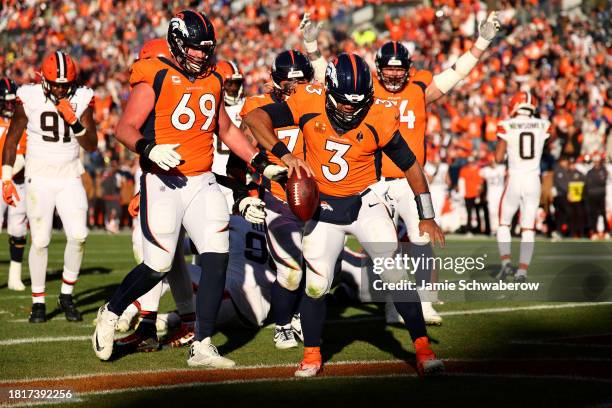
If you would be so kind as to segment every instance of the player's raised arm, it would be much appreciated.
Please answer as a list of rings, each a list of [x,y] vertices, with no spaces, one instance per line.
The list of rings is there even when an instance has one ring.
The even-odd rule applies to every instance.
[[[476,65],[483,54],[493,40],[500,29],[501,25],[496,11],[489,13],[489,17],[478,25],[479,37],[469,51],[465,53],[457,60],[453,66],[434,76],[432,83],[426,88],[426,103],[434,102],[452,90],[461,80],[465,79]]]
[[[262,147],[269,151],[281,160],[288,168],[288,177],[299,167],[304,168],[308,175],[312,176],[314,174],[310,168],[303,160],[293,156],[285,144],[280,141],[274,132],[274,128],[288,126],[296,124],[290,109],[286,102],[268,104],[261,108],[256,109],[249,113],[243,121],[250,130],[253,136]],[[298,171],[298,179],[300,174]]]
[[[321,22],[316,23],[310,20],[310,13],[305,13],[299,27],[302,36],[304,47],[314,70],[314,79],[321,84],[324,83],[327,63],[325,59],[322,55],[318,47],[318,36],[323,23]]]
[[[420,221],[419,228],[421,234],[428,233],[433,245],[437,243],[442,247],[445,242],[444,236],[440,228],[434,220],[435,216],[434,209],[426,177],[422,168],[416,159],[416,157],[398,131],[396,131],[390,141],[382,148],[384,153],[402,170],[414,194]]]
[[[17,147],[20,139],[28,123],[28,119],[22,104],[17,103],[5,140],[2,156],[2,171],[3,193],[3,198],[6,203],[15,207],[15,201],[19,201],[20,198],[12,181],[12,177],[14,173],[14,168],[17,152]]]

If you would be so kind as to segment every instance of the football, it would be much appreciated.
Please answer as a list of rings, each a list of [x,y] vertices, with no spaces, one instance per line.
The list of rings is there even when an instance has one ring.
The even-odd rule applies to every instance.
[[[296,170],[289,178],[286,185],[286,191],[287,201],[293,213],[302,221],[306,221],[312,218],[319,205],[319,190],[316,182],[314,178],[307,175],[305,170],[299,167],[301,178],[298,178]]]

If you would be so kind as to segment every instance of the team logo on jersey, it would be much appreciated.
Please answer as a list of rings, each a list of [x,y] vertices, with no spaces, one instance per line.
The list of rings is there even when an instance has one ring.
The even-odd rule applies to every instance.
[[[363,134],[361,131],[357,134],[356,138],[357,142],[361,142],[363,139]]]
[[[171,78],[172,83],[175,84],[181,84],[181,80],[179,76],[176,76],[172,75]]]
[[[333,207],[328,203],[325,201],[321,201],[320,204],[321,209],[323,210],[330,211],[334,211]]]
[[[316,121],[314,127],[315,132],[321,133],[325,133],[327,128],[325,123]]]

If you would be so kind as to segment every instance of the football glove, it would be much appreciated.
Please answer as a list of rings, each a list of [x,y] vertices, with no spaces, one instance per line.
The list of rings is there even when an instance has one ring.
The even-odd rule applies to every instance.
[[[6,204],[14,206],[16,202],[21,201],[18,193],[12,180],[4,180],[2,188],[3,198]]]
[[[247,221],[254,224],[260,224],[264,223],[266,214],[264,209],[265,203],[261,199],[253,197],[244,197],[239,203],[238,208],[240,213],[245,219]]]
[[[62,98],[57,102],[56,108],[59,113],[69,125],[75,124],[78,120],[78,119],[68,100],[66,98]]]
[[[152,161],[163,170],[167,171],[179,165],[182,156],[174,150],[181,144],[161,144],[157,145],[154,141],[148,141],[144,139],[140,139],[136,144],[136,152]]]
[[[288,169],[286,167],[272,164],[267,157],[264,152],[260,152],[254,156],[250,163],[253,168],[259,173],[265,177],[271,180],[279,182],[283,182],[287,180],[287,173]]]
[[[492,11],[489,15],[487,19],[480,22],[478,26],[479,36],[475,44],[478,49],[485,50],[500,30],[501,26],[497,11]]]
[[[129,204],[128,209],[129,214],[133,217],[137,217],[139,213],[140,195],[140,193],[136,193],[131,200]]]
[[[310,53],[316,52],[318,48],[317,40],[323,22],[314,23],[310,18],[310,13],[305,13],[299,27],[303,37],[303,41],[307,52]]]

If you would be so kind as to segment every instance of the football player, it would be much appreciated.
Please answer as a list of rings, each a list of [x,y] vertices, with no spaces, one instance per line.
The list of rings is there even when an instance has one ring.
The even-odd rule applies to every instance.
[[[67,237],[60,295],[58,302],[59,308],[63,310],[68,321],[82,321],[81,315],[74,305],[72,294],[79,273],[87,234],[87,199],[81,178],[84,169],[79,157],[81,147],[90,153],[97,148],[96,126],[93,117],[94,94],[92,89],[77,84],[77,64],[66,52],[57,51],[45,56],[41,70],[41,83],[23,85],[17,91],[17,104],[6,139],[3,152],[3,195],[6,202],[10,204],[19,199],[17,191],[11,179],[14,172],[18,142],[27,127],[27,154],[25,166],[26,190],[26,211],[30,226],[32,241],[29,253],[29,265],[33,305],[29,321],[33,323],[45,322],[45,285],[49,243],[51,238],[54,209],[58,211]]]
[[[214,69],[216,40],[214,27],[206,15],[196,11],[186,10],[175,15],[170,21],[167,38],[172,58],[157,57],[138,61],[133,65],[130,78],[132,91],[116,130],[117,139],[132,151],[139,154],[143,171],[139,206],[143,239],[143,261],[127,275],[108,303],[100,307],[92,343],[95,354],[102,360],[108,360],[112,354],[116,321],[128,305],[155,286],[171,268],[182,225],[197,248],[203,269],[196,305],[196,335],[189,352],[188,365],[193,366],[227,368],[236,365],[233,361],[221,356],[211,341],[223,292],[228,261],[229,237],[229,213],[226,201],[211,171],[213,156],[213,133],[218,132],[221,140],[243,160],[268,178],[286,177],[287,169],[270,163],[245,137],[229,118],[222,103],[223,79]],[[293,167],[300,164],[297,158],[286,158],[286,165]]]
[[[384,151],[404,173],[414,193],[419,213],[421,234],[428,233],[434,243],[444,243],[444,236],[434,220],[435,216],[424,173],[415,156],[400,134],[397,110],[384,104],[374,104],[374,91],[370,69],[362,58],[354,54],[341,54],[327,65],[324,88],[313,84],[299,85],[292,96],[282,103],[274,103],[255,110],[247,116],[246,123],[260,144],[286,163],[291,153],[288,148],[277,136],[273,129],[284,126],[299,125],[303,132],[305,157],[309,168],[309,174],[313,174],[319,186],[321,201],[326,203],[312,220],[306,224],[302,241],[303,255],[306,266],[305,294],[301,306],[302,325],[304,332],[304,358],[295,374],[299,377],[315,376],[323,368],[320,347],[322,330],[326,312],[325,296],[330,290],[337,260],[342,251],[346,234],[353,234],[372,258],[393,256],[398,247],[396,231],[385,204],[369,187],[378,181],[376,162],[380,159],[380,150]],[[429,344],[420,302],[395,302],[396,307],[403,318],[415,345],[419,374],[426,375],[442,370],[443,364],[435,356]],[[290,163],[290,171],[302,163]],[[416,292],[410,296],[418,300]]]
[[[496,12],[492,12],[487,19],[479,25],[479,37],[469,51],[460,57],[452,67],[434,76],[429,71],[415,71],[408,50],[401,43],[394,41],[387,42],[377,52],[375,61],[376,65],[377,79],[374,86],[375,104],[391,105],[399,109],[401,135],[414,153],[420,165],[424,166],[426,158],[425,147],[425,132],[427,120],[426,105],[439,99],[450,91],[470,73],[501,27]],[[407,183],[402,171],[386,155],[382,156],[382,181],[376,188],[381,196],[386,194],[394,206],[396,215],[403,220],[407,227],[409,240],[413,245],[412,250],[414,256],[431,253],[431,248],[427,234],[420,236],[417,220],[417,209],[413,193]],[[442,320],[429,301],[424,301],[422,306],[426,321],[430,324],[440,324]],[[430,271],[416,271],[420,279],[429,280]]]
[[[541,190],[540,169],[541,158],[545,143],[550,136],[549,131],[550,121],[535,117],[536,101],[529,92],[519,92],[511,99],[510,106],[511,117],[499,123],[498,128],[498,143],[496,149],[495,158],[498,163],[502,162],[507,153],[508,167],[505,185],[501,198],[499,212],[499,226],[497,232],[497,239],[502,265],[500,271],[494,278],[504,280],[513,275],[516,282],[526,282],[527,270],[534,251],[535,225]],[[521,241],[519,262],[518,269],[515,274],[511,265],[511,230],[512,220],[517,210],[520,210]]]
[[[303,224],[293,213],[286,202],[286,196],[283,185],[274,182],[266,185],[266,191],[264,196],[268,250],[276,265],[277,277],[272,289],[272,300],[275,325],[274,342],[277,349],[296,348],[298,344],[291,326],[291,322],[299,301],[299,287],[302,280],[302,251],[301,244]],[[310,83],[314,77],[314,70],[308,58],[296,50],[287,50],[277,55],[272,66],[272,75],[273,88],[270,93],[248,97],[240,115],[244,117],[259,107],[286,100],[294,91],[297,85]],[[274,129],[277,137],[293,155],[303,156],[303,145],[302,134],[298,125],[293,123]],[[268,157],[271,162],[280,163],[278,159],[268,149]],[[242,127],[248,135],[249,131],[243,123]]]
[[[7,224],[7,230],[9,237],[10,262],[7,286],[9,290],[22,291],[26,289],[21,280],[23,254],[26,242],[27,224],[23,170],[25,163],[25,145],[26,141],[24,132],[17,149],[15,163],[13,167],[13,182],[20,199],[10,206],[3,200],[0,204],[0,226],[4,220],[4,215],[8,205]],[[0,150],[2,150],[6,135],[15,110],[17,86],[10,78],[1,78],[0,83]],[[10,182],[7,183],[10,192]]]

